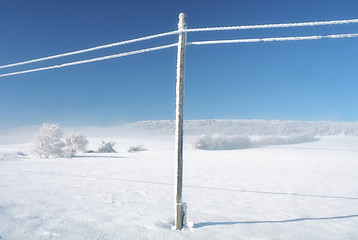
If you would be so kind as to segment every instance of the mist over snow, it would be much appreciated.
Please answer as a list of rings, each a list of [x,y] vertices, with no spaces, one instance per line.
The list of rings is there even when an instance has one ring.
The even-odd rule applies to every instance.
[[[266,137],[261,139],[261,144],[269,144],[280,143],[285,144],[298,143],[304,139],[309,141],[314,140],[313,136],[358,136],[358,122],[344,122],[322,121],[291,121],[269,120],[222,120],[210,119],[208,120],[188,120],[184,121],[184,135],[189,136],[215,135],[220,136],[286,136],[286,138],[275,138],[275,140]],[[161,120],[159,121],[141,121],[123,125],[112,127],[86,126],[82,127],[64,127],[63,129],[65,134],[71,133],[82,134],[88,137],[119,137],[124,136],[128,137],[147,136],[155,137],[157,135],[174,135],[175,123],[173,120]],[[0,144],[22,143],[31,142],[36,134],[39,130],[39,126],[26,126],[0,131]],[[257,143],[253,145],[261,145]]]
[[[219,120],[211,119],[209,120],[188,120],[184,121],[184,135],[191,135],[215,134],[228,135],[264,136],[290,136],[300,134],[307,134],[319,136],[358,136],[358,122],[341,122],[319,121],[291,121],[269,120]],[[126,128],[162,134],[173,134],[175,127],[175,121],[163,120],[161,121],[142,121],[126,125]]]
[[[211,119],[207,120],[188,120],[184,121],[184,140],[190,143],[193,148],[204,150],[230,150],[263,147],[274,145],[284,145],[291,144],[306,143],[319,140],[323,136],[358,136],[358,122],[340,122],[318,121],[291,121],[269,120],[222,120]],[[159,121],[143,121],[112,127],[87,126],[83,127],[71,127],[63,128],[65,135],[72,134],[82,134],[87,137],[97,139],[90,142],[90,146],[96,149],[102,140],[99,138],[109,141],[119,137],[124,137],[128,139],[134,139],[139,138],[153,140],[165,135],[169,141],[174,138],[175,122],[171,120],[161,120]],[[15,128],[0,132],[0,144],[10,144],[31,143],[39,130],[39,126],[30,126]],[[141,143],[132,142],[135,146]],[[132,146],[124,146],[128,149]]]

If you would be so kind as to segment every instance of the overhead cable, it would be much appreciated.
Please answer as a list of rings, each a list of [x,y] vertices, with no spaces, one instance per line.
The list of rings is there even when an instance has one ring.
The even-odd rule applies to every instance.
[[[341,38],[353,38],[358,37],[358,36],[357,32],[353,34],[347,34],[327,35],[323,35],[305,36],[285,37],[266,38],[246,39],[223,40],[206,41],[188,42],[187,45],[207,45],[218,44],[239,43],[247,43],[264,42],[285,41],[289,41],[310,40],[316,40],[328,38],[334,39]]]
[[[4,77],[9,76],[23,74],[33,72],[48,70],[53,69],[66,67],[76,65],[105,60],[122,57],[132,55],[148,52],[175,47],[179,44],[175,43],[174,44],[164,45],[156,47],[143,49],[129,52],[122,53],[111,55],[95,58],[84,60],[66,63],[60,64],[61,65],[56,65],[40,68],[26,70],[22,71],[14,72],[3,74],[0,75],[0,77]]]
[[[52,59],[64,57],[93,51],[112,47],[128,44],[156,38],[173,35],[178,34],[178,30],[177,30],[175,31],[174,31],[143,37],[119,42],[103,45],[98,46],[80,50],[64,53],[45,57],[29,60],[0,66],[0,69],[18,66],[33,63]]]
[[[273,24],[250,25],[235,26],[223,27],[215,27],[199,28],[189,29],[183,30],[186,32],[197,32],[214,31],[235,30],[240,30],[257,29],[278,28],[300,27],[313,26],[335,25],[349,24],[352,23],[358,23],[358,19],[352,19],[350,20],[341,20],[325,21],[307,22],[295,23]]]

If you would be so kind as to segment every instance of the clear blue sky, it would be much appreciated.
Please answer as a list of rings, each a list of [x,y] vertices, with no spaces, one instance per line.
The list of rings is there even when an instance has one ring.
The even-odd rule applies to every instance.
[[[229,118],[250,119],[313,120],[357,121],[358,83],[358,39],[349,39],[264,43],[247,43],[228,45],[202,46],[188,46],[186,58],[185,119]],[[358,1],[354,0],[290,0],[280,0],[186,1],[143,1],[74,0],[48,1],[6,0],[0,2],[0,65],[61,53],[177,29],[178,13],[183,12],[187,14],[189,28],[204,27],[349,19],[358,18]],[[59,69],[9,77],[0,78],[0,129],[26,125],[36,125],[45,122],[58,123],[65,126],[98,125],[113,125],[125,122],[144,120],[174,119],[176,48],[171,48],[150,53]],[[358,33],[358,23],[343,26],[304,28],[253,30],[213,33],[190,33],[187,41],[202,40],[268,37],[277,36],[298,36],[324,34]],[[178,36],[173,36],[123,47],[119,47],[15,68],[0,69],[0,73],[56,64],[175,42]]]

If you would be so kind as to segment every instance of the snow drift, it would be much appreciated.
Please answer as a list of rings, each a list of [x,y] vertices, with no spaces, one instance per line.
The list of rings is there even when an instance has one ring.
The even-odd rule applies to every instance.
[[[27,155],[27,154],[19,150],[13,149],[0,149],[0,161],[5,161],[21,159],[26,157]]]

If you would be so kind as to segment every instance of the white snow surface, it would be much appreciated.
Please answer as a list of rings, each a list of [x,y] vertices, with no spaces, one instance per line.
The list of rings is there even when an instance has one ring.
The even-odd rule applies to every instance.
[[[174,138],[171,121],[143,122],[113,128],[88,127],[65,129],[65,132],[81,133],[89,138],[89,149],[97,149],[102,140],[116,142],[115,149],[118,153],[82,153],[71,159],[58,158],[50,159],[39,159],[32,151],[33,147],[32,140],[38,127],[26,127],[0,132],[0,240],[21,239],[225,239],[358,239],[358,148],[357,123],[311,122],[291,122],[256,120],[205,120],[187,122],[184,138],[184,180],[183,197],[188,207],[188,226],[182,231],[171,230],[174,220]],[[260,144],[234,150],[209,151],[196,149],[192,145],[204,135],[227,141],[243,138]],[[127,148],[141,144],[147,151],[129,153]],[[306,136],[295,142],[298,136]]]

